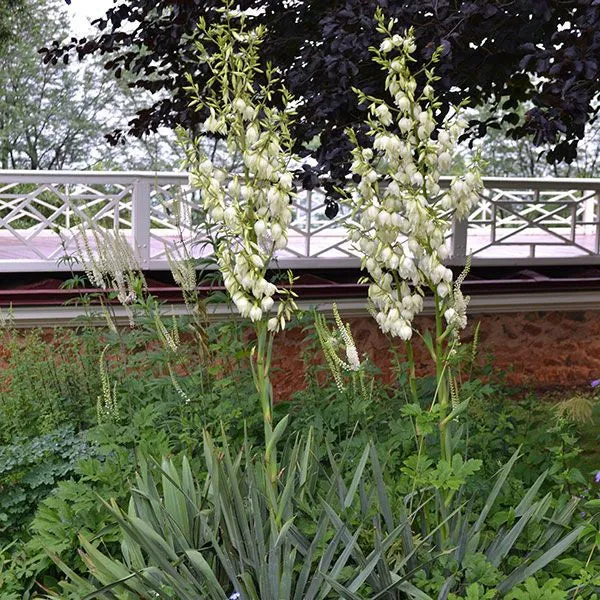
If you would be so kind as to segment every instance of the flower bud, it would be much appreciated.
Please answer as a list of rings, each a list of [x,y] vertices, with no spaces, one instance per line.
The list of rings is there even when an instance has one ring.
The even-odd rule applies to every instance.
[[[211,175],[213,170],[213,166],[212,162],[208,159],[205,159],[198,165],[198,169],[202,174],[207,175]]]
[[[398,125],[401,131],[405,133],[410,130],[412,126],[412,122],[407,117],[403,117],[398,121]]]
[[[212,208],[211,212],[211,216],[213,220],[218,222],[222,221],[223,217],[223,209],[218,205]]]
[[[234,301],[238,310],[241,314],[245,314],[249,308],[249,303],[247,299],[243,296],[242,296],[236,301],[235,299]]]
[[[454,308],[449,308],[444,312],[444,316],[449,325],[450,324],[451,324],[457,316],[457,314]]]
[[[410,110],[410,102],[409,98],[405,95],[401,94],[403,95],[397,95],[395,99],[396,103],[397,106],[399,110],[406,113]]]
[[[398,73],[402,70],[403,66],[403,61],[399,60],[401,59],[395,58],[392,62],[390,66],[391,70],[396,72]]]
[[[387,211],[383,210],[382,210],[380,211],[379,211],[377,219],[380,225],[384,227],[390,224],[390,215]]]
[[[236,211],[232,206],[228,206],[224,211],[223,214],[224,220],[227,225],[231,225],[236,221],[236,217],[237,217]]]
[[[288,172],[285,172],[280,175],[279,179],[279,183],[282,189],[286,190],[286,191],[291,189],[292,187],[293,181],[292,174]]]
[[[277,223],[274,223],[272,227],[272,236],[274,240],[275,240],[279,239],[282,235],[283,231],[281,226]]]
[[[259,135],[257,127],[253,125],[252,125],[247,129],[246,134],[246,143],[251,146],[252,145],[258,140]]]
[[[382,124],[386,126],[392,124],[392,116],[386,104],[380,104],[374,111],[379,120]]]
[[[241,113],[246,109],[246,102],[242,99],[238,97],[233,102],[233,108],[237,111]]]
[[[447,146],[450,142],[450,137],[449,133],[445,130],[440,130],[438,134],[438,142],[443,146]]]
[[[256,221],[254,225],[254,230],[257,236],[258,237],[262,237],[266,230],[266,225],[265,221],[261,219],[261,220]]]
[[[448,171],[451,165],[451,159],[452,161],[451,155],[447,152],[443,152],[439,155],[438,160],[438,165],[441,171]]]
[[[264,297],[261,301],[261,309],[265,312],[269,312],[269,311],[272,307],[274,303],[274,300],[270,297]]]
[[[409,325],[405,323],[405,324],[401,325],[398,332],[399,336],[402,340],[407,341],[411,339],[412,335],[412,329]]]
[[[231,197],[236,198],[239,196],[240,192],[240,185],[237,177],[235,177],[229,182],[228,187],[228,192]]]
[[[442,298],[446,297],[449,293],[450,289],[449,285],[445,282],[440,282],[437,286],[436,290],[438,295]]]

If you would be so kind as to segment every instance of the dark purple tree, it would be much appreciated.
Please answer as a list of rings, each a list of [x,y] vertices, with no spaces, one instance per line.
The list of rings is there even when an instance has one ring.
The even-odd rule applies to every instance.
[[[372,62],[368,47],[381,43],[372,18],[377,5],[399,20],[399,28],[414,26],[421,60],[426,61],[437,46],[443,46],[438,86],[444,106],[468,98],[471,106],[488,105],[492,118],[472,122],[468,136],[482,136],[488,127],[505,127],[510,137],[532,136],[535,143],[546,147],[548,161],[570,161],[576,156],[577,144],[589,119],[595,118],[600,85],[600,0],[401,0],[241,0],[242,7],[259,9],[255,21],[266,24],[269,33],[263,48],[264,56],[282,69],[287,87],[301,102],[295,133],[300,155],[310,154],[305,145],[319,135],[321,144],[315,154],[321,171],[338,180],[347,173],[349,146],[344,129],[362,122],[364,115],[352,89],[353,85],[376,96],[383,93],[384,76]],[[55,41],[42,51],[47,61],[68,60],[71,55],[104,54],[106,67],[118,77],[127,70],[133,78],[131,86],[156,92],[157,102],[134,115],[128,124],[109,137],[114,144],[128,134],[139,136],[163,126],[183,125],[194,129],[201,117],[188,107],[185,72],[193,72],[198,82],[205,76],[196,63],[191,39],[199,16],[214,20],[220,0],[115,0],[105,18],[94,21],[98,34],[88,39],[72,39],[66,44]],[[314,185],[314,175],[307,170],[304,184]],[[522,105],[528,103],[523,119]]]

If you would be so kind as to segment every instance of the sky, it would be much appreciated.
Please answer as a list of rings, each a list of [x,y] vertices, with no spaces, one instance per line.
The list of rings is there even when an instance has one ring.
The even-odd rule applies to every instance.
[[[105,14],[107,9],[113,5],[113,0],[72,0],[70,5],[66,7],[67,12],[71,15],[72,19],[74,33],[79,34],[83,34],[89,30],[89,21],[101,16]]]

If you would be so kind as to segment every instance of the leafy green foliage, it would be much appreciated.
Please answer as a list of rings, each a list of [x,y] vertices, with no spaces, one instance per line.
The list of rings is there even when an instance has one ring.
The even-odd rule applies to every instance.
[[[548,580],[541,587],[538,583],[535,578],[528,578],[523,585],[513,591],[506,596],[506,600],[566,600],[568,597],[568,593],[560,588],[560,580],[555,578]]]
[[[101,346],[99,336],[91,329],[80,331],[65,329],[55,329],[52,334],[45,334],[40,330],[34,330],[24,333],[9,330],[5,332],[4,350],[7,364],[2,372],[3,393],[0,397],[0,442],[6,444],[16,439],[35,437],[56,429],[68,422],[78,429],[90,423],[93,404],[89,399],[95,397],[99,388],[97,362]]]
[[[445,588],[449,598],[492,598],[498,585],[522,564],[524,555],[535,561],[569,532],[570,523],[588,522],[578,542],[555,560],[549,575],[545,566],[535,577],[541,588],[549,576],[561,579],[560,590],[579,588],[577,593],[587,600],[598,586],[596,494],[578,467],[577,426],[554,416],[553,407],[530,397],[517,404],[502,385],[473,380],[462,388],[459,404],[470,397],[469,405],[453,420],[454,451],[450,460],[442,461],[436,447],[436,425],[440,416],[429,407],[436,388],[431,379],[417,380],[418,404],[414,403],[402,368],[391,386],[380,385],[377,369],[366,359],[360,367],[369,395],[354,386],[351,374],[347,374],[341,390],[318,359],[318,339],[307,337],[307,388],[276,408],[277,420],[289,414],[286,437],[292,440],[314,429],[311,459],[321,481],[310,502],[303,503],[293,523],[307,540],[314,539],[324,497],[356,538],[356,543],[365,557],[375,546],[374,516],[383,524],[390,513],[396,520],[407,510],[411,518],[412,543],[420,549],[412,555],[412,583],[434,598]],[[257,410],[257,398],[247,364],[249,348],[243,323],[230,322],[212,325],[207,329],[205,354],[201,355],[186,318],[177,322],[182,343],[176,356],[168,352],[157,337],[152,318],[138,318],[136,327],[115,333],[89,328],[60,337],[77,349],[82,342],[99,351],[89,358],[89,371],[69,365],[79,384],[80,424],[93,455],[76,459],[64,474],[51,462],[52,482],[31,490],[29,510],[12,514],[11,546],[0,551],[2,592],[20,599],[40,588],[58,590],[64,577],[51,560],[48,551],[68,565],[74,575],[86,578],[86,566],[78,553],[80,534],[116,560],[124,561],[120,544],[122,534],[114,514],[97,498],[114,499],[114,508],[125,512],[141,457],[171,456],[176,469],[182,464],[181,453],[185,453],[199,486],[207,474],[200,431],[209,429],[217,447],[227,441],[233,454],[246,445],[260,444],[263,421]],[[493,489],[496,471],[509,461],[520,445],[522,457],[513,464],[478,533],[479,547],[466,542],[467,550],[460,561],[453,550],[457,523],[474,525]],[[111,344],[106,366],[119,403],[121,420],[98,425],[95,418],[99,353],[106,343]],[[367,462],[351,496],[358,504],[342,507],[370,439],[375,442],[389,512],[370,476]],[[33,372],[49,357],[52,341],[36,333],[39,352],[26,350],[23,354]],[[408,536],[399,536],[386,552],[390,573],[405,562]],[[503,540],[521,529],[509,553],[496,565],[487,553],[494,540]],[[30,402],[27,418],[36,432],[43,426],[42,403]],[[13,364],[4,373],[7,384],[26,370],[27,364]],[[13,444],[21,461],[27,458],[27,424],[22,425],[23,446]],[[162,476],[151,460],[146,461],[162,499]],[[517,506],[530,489],[531,514]],[[357,560],[350,557],[340,576],[343,583]],[[36,389],[23,384],[18,397],[34,396]],[[6,473],[6,477],[23,477],[29,466]],[[583,496],[587,504],[570,502],[571,495]],[[177,389],[164,364],[171,363]],[[435,545],[444,528],[445,546]],[[330,537],[337,531],[327,515]],[[72,425],[70,431],[75,439],[83,440]],[[549,523],[559,523],[548,538]],[[451,574],[454,579],[452,586],[443,588]],[[442,506],[449,494],[451,502]]]
[[[517,458],[516,453],[498,474],[490,493],[481,506],[461,500],[444,506],[440,517],[432,507],[432,494],[437,508],[444,496],[438,488],[416,488],[420,500],[413,505],[413,494],[399,499],[390,494],[375,447],[369,443],[349,470],[329,452],[328,465],[323,465],[312,451],[312,434],[289,446],[278,459],[283,468],[276,480],[271,478],[268,460],[247,445],[237,456],[226,446],[218,449],[205,435],[206,480],[195,478],[185,457],[180,471],[171,461],[163,461],[160,485],[145,467],[138,476],[127,514],[113,503],[111,509],[123,532],[122,559],[113,559],[83,537],[85,557],[96,583],[74,574],[62,561],[56,561],[70,577],[64,592],[85,591],[92,597],[118,598],[119,590],[128,592],[124,597],[151,597],[169,590],[179,599],[202,597],[224,599],[237,591],[243,599],[342,598],[448,598],[451,592],[474,598],[490,598],[506,593],[530,578],[568,550],[580,536],[583,527],[570,529],[571,510],[553,511],[546,499],[536,500],[539,485],[535,485],[513,506],[517,521],[512,528],[495,530],[486,522]],[[516,542],[532,525],[535,532],[532,552],[522,553]],[[554,584],[545,584],[544,592]]]
[[[33,438],[21,444],[17,443],[0,447],[0,541],[6,541],[30,519],[38,503],[49,494],[58,482],[69,477],[73,474],[79,460],[94,454],[95,448],[74,432],[72,428],[66,427],[45,435]]]

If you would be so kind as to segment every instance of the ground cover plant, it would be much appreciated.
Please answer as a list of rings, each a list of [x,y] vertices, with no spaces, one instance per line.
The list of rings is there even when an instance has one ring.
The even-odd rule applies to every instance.
[[[132,415],[124,411],[124,425],[90,423],[75,438],[85,435],[102,449],[93,456],[80,461],[66,480],[59,482],[23,523],[23,527],[5,536],[2,546],[2,597],[20,598],[42,593],[36,582],[56,591],[62,577],[47,553],[62,557],[80,577],[87,572],[78,555],[80,533],[92,541],[102,534],[103,546],[118,554],[119,527],[97,497],[112,498],[126,510],[130,481],[134,481],[138,455],[157,456],[169,454],[176,460],[183,447],[198,478],[204,469],[199,468],[201,443],[198,432],[213,421],[212,433],[218,437],[220,421],[230,433],[230,443],[237,448],[243,443],[245,421],[247,436],[257,441],[261,437],[262,419],[256,415],[257,401],[249,374],[236,366],[229,377],[213,366],[202,371],[204,382],[214,378],[214,388],[200,400],[198,373],[179,377],[180,386],[193,401],[186,403],[167,380],[152,379],[144,391],[138,378],[130,383],[139,404]],[[578,425],[567,421],[556,422],[553,406],[533,396],[517,399],[502,385],[479,384],[480,393],[475,394],[463,422],[469,433],[470,455],[483,458],[482,470],[469,481],[472,490],[482,494],[490,492],[490,481],[497,469],[522,445],[522,457],[516,462],[500,496],[493,517],[499,527],[509,514],[511,500],[533,482],[533,474],[551,470],[539,493],[551,491],[565,498],[574,495],[589,500],[597,497],[592,469],[576,457],[561,457],[562,447],[567,454],[577,450]],[[376,384],[366,398],[353,393],[351,374],[343,373],[343,390],[339,389],[324,362],[310,378],[308,389],[296,393],[289,402],[275,406],[275,419],[290,413],[289,436],[313,426],[318,443],[312,452],[322,460],[327,460],[327,443],[335,455],[346,454],[348,463],[355,461],[370,439],[374,439],[386,472],[392,474],[399,487],[407,485],[400,480],[399,466],[415,445],[413,423],[397,416],[409,393],[401,371],[392,390]],[[243,324],[216,324],[208,328],[211,350],[221,358],[240,365],[249,359]],[[587,560],[584,552],[573,551],[568,559],[554,567],[565,579],[578,577]],[[426,405],[434,381],[430,378],[417,381],[419,395]],[[110,370],[119,394],[129,393],[127,380],[119,380],[117,371]],[[374,366],[364,365],[366,376],[378,377]],[[90,414],[94,414],[96,397],[89,397]],[[238,375],[246,373],[245,394]],[[565,480],[575,479],[567,492]],[[131,357],[143,361],[143,351]],[[147,351],[157,360],[158,349]],[[309,354],[312,358],[320,345],[315,345]],[[563,447],[563,435],[572,441]],[[183,334],[185,321],[179,323]],[[545,448],[556,448],[550,454]]]

